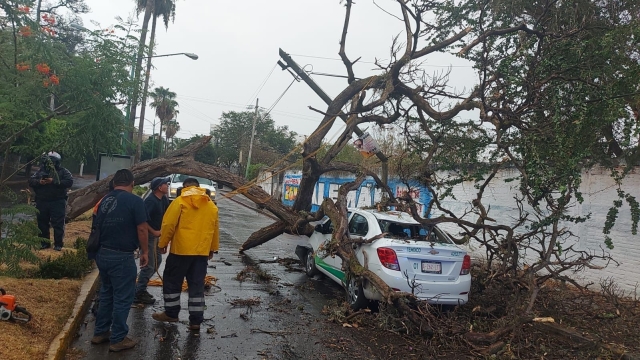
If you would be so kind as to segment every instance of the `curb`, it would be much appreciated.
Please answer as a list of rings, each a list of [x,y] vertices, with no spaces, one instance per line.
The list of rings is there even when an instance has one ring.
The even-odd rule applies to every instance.
[[[95,291],[99,282],[99,270],[96,268],[85,277],[71,315],[60,333],[53,339],[45,356],[46,360],[60,360],[65,358],[66,351],[73,340],[79,328],[83,321],[90,304],[92,300],[91,296]]]

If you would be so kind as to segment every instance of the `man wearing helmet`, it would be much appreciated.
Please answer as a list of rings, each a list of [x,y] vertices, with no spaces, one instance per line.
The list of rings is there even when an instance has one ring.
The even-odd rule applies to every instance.
[[[73,185],[73,179],[71,173],[60,164],[61,156],[55,152],[51,152],[42,156],[40,168],[35,174],[30,177],[29,184],[34,190],[35,194],[36,207],[38,210],[37,221],[42,241],[42,250],[51,247],[50,238],[50,224],[53,229],[54,235],[54,250],[58,251],[62,251],[64,233],[67,192],[69,188]]]

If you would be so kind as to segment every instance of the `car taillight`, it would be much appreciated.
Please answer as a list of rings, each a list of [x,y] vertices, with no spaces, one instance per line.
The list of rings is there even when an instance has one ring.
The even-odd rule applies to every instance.
[[[400,271],[400,268],[397,256],[393,249],[387,248],[382,247],[377,249],[378,256],[382,265],[387,268],[393,270]]]
[[[460,275],[466,275],[470,273],[471,265],[471,259],[469,255],[465,255],[463,261],[461,270]]]

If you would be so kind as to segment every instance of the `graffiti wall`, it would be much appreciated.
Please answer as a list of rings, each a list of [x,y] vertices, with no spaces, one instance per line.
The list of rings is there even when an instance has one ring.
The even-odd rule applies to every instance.
[[[338,192],[340,186],[355,179],[355,177],[346,177],[322,176],[316,185],[312,200],[313,206],[311,211],[316,211],[324,198],[331,198],[336,201]],[[362,184],[358,190],[350,192],[347,197],[347,207],[362,207],[371,206],[378,202],[382,199],[382,189],[375,189],[375,181],[371,178],[367,178]],[[416,183],[407,186],[396,179],[389,179],[389,186],[396,196],[400,196],[407,191],[418,205],[418,210],[421,216],[425,216],[426,208],[431,200],[431,195],[427,188]],[[283,188],[283,203],[288,206],[292,206],[297,196],[301,178],[301,172],[288,172],[284,175]]]

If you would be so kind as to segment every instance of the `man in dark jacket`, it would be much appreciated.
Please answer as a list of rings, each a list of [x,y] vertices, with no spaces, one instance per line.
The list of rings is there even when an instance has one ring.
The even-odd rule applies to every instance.
[[[134,299],[134,303],[149,304],[155,304],[155,299],[147,290],[148,282],[159,267],[162,261],[162,256],[158,251],[157,247],[163,218],[165,212],[169,205],[169,201],[167,197],[170,178],[166,177],[156,177],[151,181],[150,186],[152,193],[148,195],[144,202],[147,211],[149,228],[148,243],[149,262],[147,266],[141,267],[136,286],[136,294]]]
[[[61,159],[59,154],[55,152],[50,152],[42,157],[40,168],[35,174],[30,177],[29,184],[34,190],[35,194],[36,207],[38,211],[37,221],[42,241],[42,250],[51,247],[49,226],[53,227],[54,239],[54,250],[58,251],[62,250],[65,225],[65,218],[67,194],[68,189],[73,185],[73,179],[71,173],[65,168],[60,165]]]

